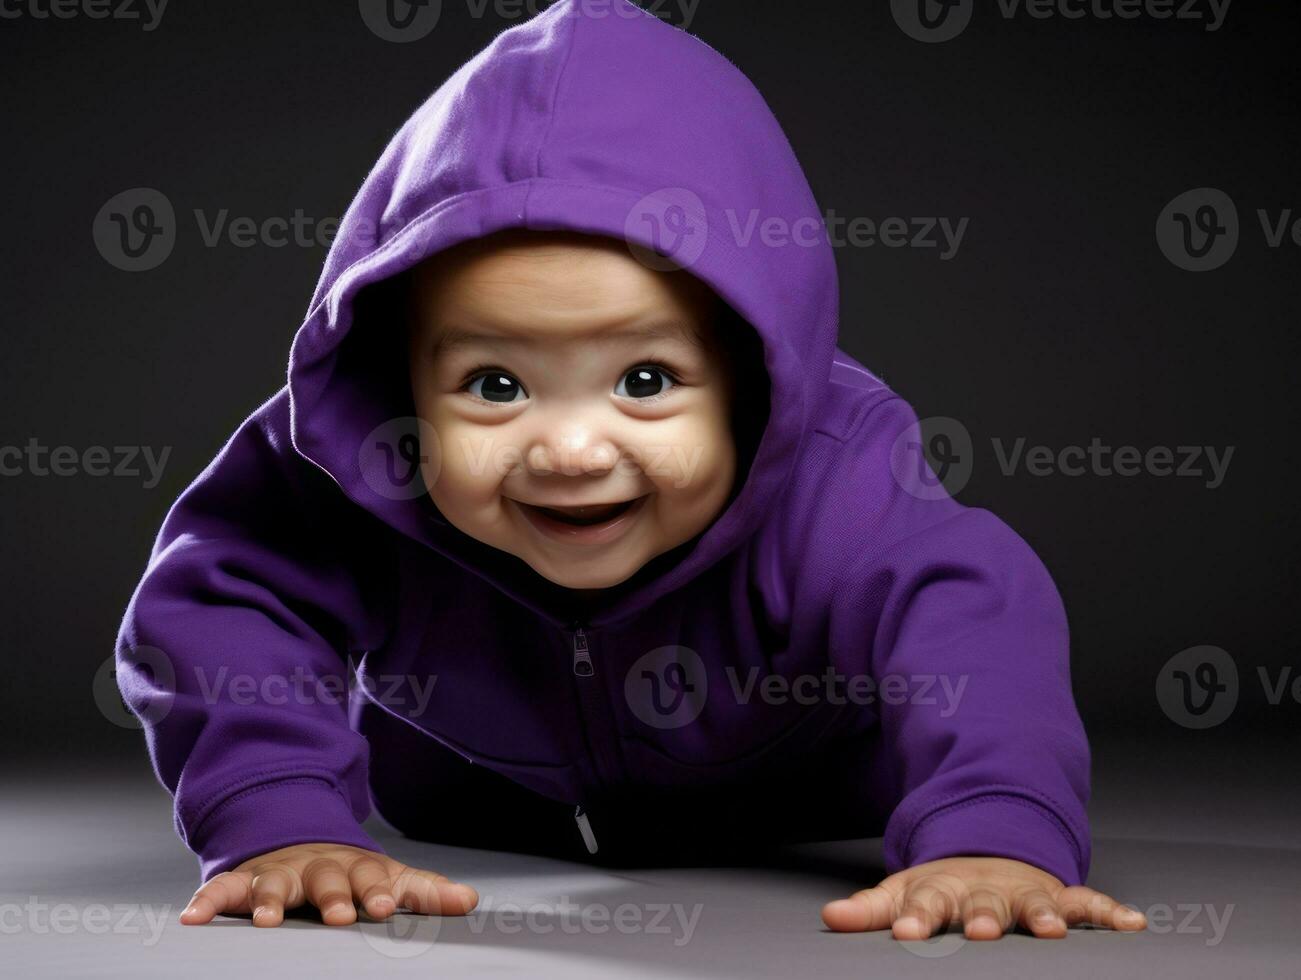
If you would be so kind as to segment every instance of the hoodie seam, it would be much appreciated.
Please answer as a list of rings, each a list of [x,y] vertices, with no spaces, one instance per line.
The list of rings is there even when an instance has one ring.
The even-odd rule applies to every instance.
[[[340,289],[343,282],[351,277],[355,270],[372,262],[398,247],[395,243],[402,242],[410,230],[440,212],[480,196],[500,193],[523,188],[525,193],[524,208],[535,184],[542,182],[548,185],[600,191],[636,197],[641,193],[631,188],[595,181],[546,177],[538,175],[463,192],[440,200],[418,214],[399,231],[378,247],[359,257],[340,271],[317,303],[310,308],[303,321],[304,326],[316,318]],[[292,383],[286,386],[292,391]]]
[[[545,125],[542,131],[534,157],[534,178],[542,177],[542,157],[556,119],[561,90],[568,67],[577,43],[578,18],[564,18],[570,20],[568,43],[551,91],[550,104]],[[529,186],[522,208],[526,214],[533,187]]]
[[[863,393],[855,402],[849,417],[839,431],[833,430],[828,422],[813,427],[813,433],[824,435],[842,443],[849,442],[869,415],[880,405],[892,398],[901,398],[894,390],[884,386]]]
[[[894,400],[898,400],[907,404],[903,397],[893,390],[887,387],[883,387],[866,393],[857,411],[857,415],[849,422],[841,439],[846,442],[852,440],[865,426],[868,420],[878,409]]]
[[[1073,829],[1057,812],[1065,809],[1059,802],[1042,792],[1022,787],[996,784],[981,790],[957,792],[942,798],[922,816],[914,821],[902,849],[905,856],[910,854],[914,840],[922,827],[935,818],[959,810],[995,801],[1012,803],[1034,812],[1052,824],[1065,841],[1069,844],[1077,864],[1082,863],[1083,854]]]
[[[262,791],[292,784],[319,783],[335,791],[346,805],[350,805],[333,779],[325,775],[315,775],[301,771],[280,771],[279,776],[274,769],[253,774],[253,778],[264,776],[270,777],[232,792],[228,789],[211,794],[205,802],[195,809],[195,821],[185,835],[187,841],[201,834],[202,828],[216,815],[239,800]]]

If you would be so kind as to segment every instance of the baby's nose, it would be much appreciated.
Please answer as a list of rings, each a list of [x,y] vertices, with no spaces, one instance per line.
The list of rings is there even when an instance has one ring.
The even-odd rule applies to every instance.
[[[580,424],[552,430],[540,436],[530,447],[526,455],[527,466],[533,473],[573,476],[596,475],[609,472],[615,467],[619,457],[618,449],[610,439],[589,427]]]

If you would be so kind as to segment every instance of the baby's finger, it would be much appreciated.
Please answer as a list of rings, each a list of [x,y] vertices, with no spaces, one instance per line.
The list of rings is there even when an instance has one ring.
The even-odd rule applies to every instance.
[[[249,906],[251,875],[247,872],[226,871],[215,876],[200,887],[180,915],[182,924],[193,925],[208,923],[217,915],[228,912],[239,913],[248,912]]]
[[[848,898],[833,901],[826,904],[822,910],[823,922],[834,931],[871,931],[890,927],[898,911],[897,895],[881,885],[854,893]]]
[[[250,903],[253,914],[253,925],[261,927],[276,927],[283,921],[285,904],[295,905],[296,877],[290,870],[280,865],[272,864],[259,867],[252,880]]]
[[[1067,933],[1066,924],[1058,912],[1056,904],[1049,892],[1039,889],[1034,889],[1021,894],[1018,898],[1014,910],[1018,922],[1039,938],[1064,938]]]
[[[1073,925],[1085,922],[1097,927],[1126,931],[1132,931],[1146,928],[1146,918],[1141,912],[1122,905],[1111,897],[1086,886],[1072,886],[1062,890],[1057,897],[1058,906],[1067,925]]]
[[[967,892],[962,905],[962,917],[964,925],[964,933],[968,939],[979,940],[992,940],[1000,938],[1005,930],[1012,924],[1013,918],[1006,898],[996,890],[980,887],[973,887]]]
[[[361,858],[348,865],[348,874],[353,896],[364,908],[369,916],[378,919],[386,918],[396,910],[397,902],[390,885],[390,874],[382,862],[377,859]]]
[[[394,889],[400,904],[416,913],[439,915],[464,915],[478,904],[478,893],[470,886],[450,881],[446,876],[430,871],[408,867],[399,874]]]
[[[935,876],[921,878],[910,885],[904,895],[900,913],[893,923],[892,935],[898,940],[925,940],[941,925],[951,922],[957,914],[960,906],[959,897],[951,886],[942,882]]]
[[[333,858],[322,858],[312,860],[302,872],[303,887],[307,900],[320,910],[322,921],[328,925],[348,925],[356,921],[356,915],[351,884],[348,876],[341,864]]]

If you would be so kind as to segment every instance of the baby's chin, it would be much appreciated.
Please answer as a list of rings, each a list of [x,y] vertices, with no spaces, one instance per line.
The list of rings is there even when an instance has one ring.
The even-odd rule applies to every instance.
[[[656,557],[672,548],[649,549],[642,545],[626,542],[612,548],[605,554],[594,552],[586,557],[580,554],[570,555],[548,551],[534,543],[525,548],[513,549],[513,553],[531,567],[537,574],[551,583],[583,597],[597,597],[603,592],[627,582]]]
[[[611,557],[604,560],[600,557],[586,558],[542,555],[535,549],[522,549],[514,552],[539,575],[553,584],[571,591],[583,597],[594,597],[629,580],[655,556]]]
[[[591,584],[589,579],[583,579],[590,584],[585,585],[577,585],[567,576],[554,577],[541,571],[535,566],[530,566],[551,583],[564,589],[575,596],[582,599],[597,598],[603,595],[618,585],[629,580],[633,575],[618,576],[605,580],[605,584],[597,585]]]

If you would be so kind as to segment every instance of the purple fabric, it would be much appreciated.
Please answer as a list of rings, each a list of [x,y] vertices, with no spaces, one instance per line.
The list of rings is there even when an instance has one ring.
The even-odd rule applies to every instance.
[[[917,419],[907,403],[837,346],[838,276],[817,203],[779,124],[749,79],[710,46],[628,3],[561,2],[502,34],[447,80],[397,132],[349,206],[292,349],[288,385],[254,413],[170,509],[118,636],[119,686],[143,721],[156,773],[175,798],[176,827],[209,877],[263,851],[303,841],[336,841],[381,850],[358,826],[372,808],[367,759],[385,746],[358,733],[367,712],[382,712],[550,799],[585,805],[622,786],[666,795],[755,780],[857,738],[864,746],[863,789],[887,817],[884,852],[888,871],[954,854],[994,854],[1035,863],[1072,885],[1088,874],[1089,748],[1070,688],[1067,622],[1053,582],[1029,546],[989,512],[965,507],[907,474]],[[603,233],[666,252],[711,285],[761,336],[773,408],[753,459],[728,507],[700,536],[652,563],[592,607],[577,606],[518,559],[471,539],[440,518],[429,499],[385,484],[410,406],[403,365],[368,358],[364,328],[350,337],[359,291],[459,241],[510,226]],[[672,721],[639,685],[647,669],[670,691],[695,686]],[[781,697],[782,684],[807,694],[833,670],[848,696]],[[578,677],[571,665],[579,628],[588,642],[594,674]],[[794,232],[784,244],[759,232],[772,217]],[[351,702],[346,697],[350,661],[358,665]],[[863,679],[886,686],[866,698]],[[683,667],[665,668],[665,646]]]

